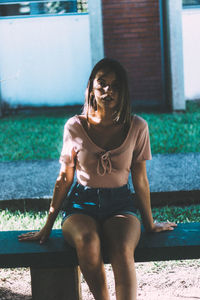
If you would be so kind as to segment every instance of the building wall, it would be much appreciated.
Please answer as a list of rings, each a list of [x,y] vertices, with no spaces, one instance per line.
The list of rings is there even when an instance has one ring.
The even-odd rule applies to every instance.
[[[40,106],[44,105],[49,106],[64,105],[83,104],[84,100],[84,96],[88,78],[91,70],[91,56],[89,14],[71,14],[73,15],[21,18],[11,18],[1,19],[0,34],[0,88],[2,101],[7,103],[10,107],[25,106]]]
[[[200,99],[200,8],[197,7],[193,9],[189,8],[183,10],[182,16],[183,26],[183,47],[184,69],[184,74],[185,96],[186,100],[191,100]]]
[[[118,0],[102,0],[103,23],[104,35],[104,48],[105,56],[111,57],[118,60],[124,65],[128,72],[131,96],[133,102],[137,105],[143,105],[147,106],[156,105],[162,105],[163,99],[162,73],[161,54],[160,27],[160,15],[159,0],[134,0],[130,1]]]

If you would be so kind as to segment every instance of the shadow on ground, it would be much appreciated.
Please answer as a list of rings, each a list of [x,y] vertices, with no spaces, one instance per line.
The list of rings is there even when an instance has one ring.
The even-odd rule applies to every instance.
[[[15,293],[11,290],[6,288],[0,288],[0,299],[3,300],[31,300],[32,298],[31,296],[25,295],[19,293]]]

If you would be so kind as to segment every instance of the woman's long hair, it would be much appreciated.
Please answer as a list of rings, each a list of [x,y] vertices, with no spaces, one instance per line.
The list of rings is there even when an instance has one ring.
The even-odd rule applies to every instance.
[[[93,82],[98,72],[102,71],[106,74],[114,72],[116,76],[116,80],[118,81],[119,85],[119,99],[118,104],[113,115],[113,121],[118,123],[122,123],[130,125],[131,117],[131,107],[129,89],[128,85],[128,81],[126,71],[122,65],[117,61],[113,59],[108,58],[104,58],[97,63],[94,67],[90,75],[85,95],[85,101],[83,110],[83,114],[86,115],[87,119],[89,114],[95,112],[97,109],[96,101],[93,92]]]

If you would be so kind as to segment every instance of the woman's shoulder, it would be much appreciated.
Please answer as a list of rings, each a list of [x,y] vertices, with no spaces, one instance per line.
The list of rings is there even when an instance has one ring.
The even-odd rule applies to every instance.
[[[64,127],[65,131],[74,132],[75,132],[79,131],[81,124],[80,120],[80,116],[78,115],[74,115],[73,117],[69,118],[66,122]]]
[[[78,118],[81,116],[77,115],[74,115],[74,116],[68,119],[65,124],[65,127],[70,128],[75,126],[80,123],[80,119]]]
[[[139,129],[144,129],[148,127],[148,124],[146,120],[145,120],[141,117],[135,114],[134,114],[132,118],[133,125],[135,126],[132,126],[136,129],[141,130]]]

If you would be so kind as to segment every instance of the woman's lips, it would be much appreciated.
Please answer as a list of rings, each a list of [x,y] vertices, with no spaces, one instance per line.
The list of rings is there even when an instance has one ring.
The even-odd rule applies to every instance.
[[[113,98],[109,96],[106,96],[102,98],[103,101],[108,102],[113,101]]]

